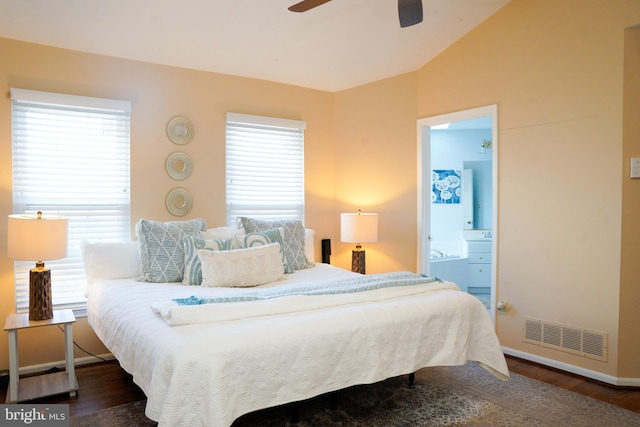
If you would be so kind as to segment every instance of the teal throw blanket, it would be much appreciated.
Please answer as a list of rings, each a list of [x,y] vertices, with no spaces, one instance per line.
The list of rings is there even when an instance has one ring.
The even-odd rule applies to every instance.
[[[330,295],[351,293],[368,291],[391,287],[408,286],[431,283],[440,280],[435,278],[408,272],[394,272],[388,273],[368,275],[360,277],[329,282],[312,284],[301,287],[289,288],[277,287],[212,298],[200,298],[193,296],[186,298],[179,298],[171,300],[181,305],[197,305],[217,303],[230,303],[267,300],[282,297],[303,295],[307,296],[320,295]]]

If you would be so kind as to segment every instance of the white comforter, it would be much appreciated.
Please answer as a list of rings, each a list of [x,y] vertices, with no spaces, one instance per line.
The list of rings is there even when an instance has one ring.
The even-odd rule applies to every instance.
[[[460,365],[469,360],[478,361],[496,375],[504,379],[508,378],[508,370],[487,310],[477,299],[449,285],[426,292],[312,310],[228,321],[171,326],[151,309],[151,305],[162,305],[174,298],[221,296],[238,289],[189,287],[178,284],[152,284],[126,279],[97,282],[88,287],[88,319],[92,328],[147,395],[146,415],[163,426],[228,426],[239,416],[252,411],[307,398],[353,385],[371,383],[429,366]],[[296,282],[306,284],[346,277],[354,277],[354,273],[319,263],[315,268],[298,271],[270,287]]]

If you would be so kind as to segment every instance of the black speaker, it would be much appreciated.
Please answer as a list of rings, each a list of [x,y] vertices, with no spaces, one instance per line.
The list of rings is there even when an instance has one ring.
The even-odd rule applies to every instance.
[[[325,263],[330,264],[331,246],[331,240],[329,239],[322,239],[321,241],[322,257],[322,263]]]

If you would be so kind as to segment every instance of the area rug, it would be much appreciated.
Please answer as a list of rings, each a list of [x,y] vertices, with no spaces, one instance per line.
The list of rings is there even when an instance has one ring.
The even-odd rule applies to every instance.
[[[448,367],[426,368],[416,372],[415,382],[412,386],[408,385],[407,376],[392,378],[376,384],[352,387],[336,394],[337,407],[333,408],[331,396],[323,396],[298,403],[300,422],[295,426],[366,426],[378,427],[401,426],[567,426],[595,427],[608,426],[640,426],[640,414],[624,409],[551,385],[513,373],[509,381],[500,381],[473,362],[461,367]],[[156,426],[144,416],[144,402],[136,402],[77,417],[71,419],[71,426]],[[248,414],[236,420],[232,427],[264,426],[270,427],[291,425],[291,405],[285,405]]]

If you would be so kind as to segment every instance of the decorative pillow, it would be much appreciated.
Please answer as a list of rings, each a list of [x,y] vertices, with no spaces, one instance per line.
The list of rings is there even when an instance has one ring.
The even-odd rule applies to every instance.
[[[202,276],[201,263],[198,254],[198,250],[215,250],[220,251],[233,249],[233,238],[208,240],[197,236],[185,236],[183,240],[184,244],[184,252],[185,256],[184,263],[184,273],[182,283],[184,285],[201,285],[202,281]]]
[[[305,228],[305,237],[304,254],[306,259],[309,263],[313,263],[315,259],[315,230],[309,228]]]
[[[279,244],[273,243],[271,244],[244,249],[225,251],[217,251],[201,250],[198,253],[201,261],[203,278],[202,287],[249,287],[269,283],[277,280],[283,276],[281,256]]]
[[[282,264],[284,273],[290,274],[295,271],[288,261],[288,260],[284,252],[283,233],[283,228],[269,230],[262,232],[250,233],[243,235],[238,235],[237,238],[238,242],[237,247],[242,248],[247,248],[277,243],[280,245],[280,251]]]
[[[246,232],[241,228],[237,228],[239,227],[235,226],[224,226],[212,228],[208,228],[207,230],[200,233],[200,237],[207,239],[223,239],[232,238],[239,234],[243,234]]]
[[[198,236],[200,232],[207,230],[205,219],[199,218],[186,221],[159,222],[142,219],[137,223],[135,229],[140,245],[140,280],[148,282],[179,282],[183,280],[184,266],[184,254],[183,237],[188,236]]]
[[[315,265],[306,259],[304,252],[305,244],[305,231],[301,221],[297,220],[263,220],[246,217],[239,217],[247,234],[279,228],[284,228],[284,252],[290,264],[294,270],[309,268]]]
[[[87,283],[91,284],[100,280],[130,278],[138,277],[139,271],[139,265],[138,242],[90,242],[86,240],[81,240],[80,245],[81,253],[85,269]]]

